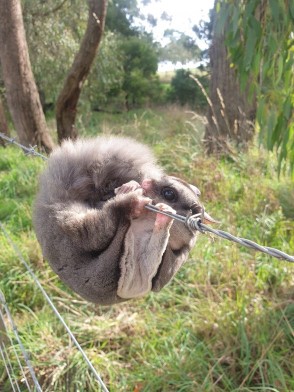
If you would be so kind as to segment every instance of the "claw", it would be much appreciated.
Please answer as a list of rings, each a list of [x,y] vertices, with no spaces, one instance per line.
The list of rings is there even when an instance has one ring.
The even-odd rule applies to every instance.
[[[141,188],[140,184],[137,182],[133,180],[130,181],[115,189],[114,191],[116,195],[129,193]]]

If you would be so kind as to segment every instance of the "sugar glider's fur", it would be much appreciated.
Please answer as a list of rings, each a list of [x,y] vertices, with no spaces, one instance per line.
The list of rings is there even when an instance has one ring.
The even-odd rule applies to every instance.
[[[40,179],[40,188],[34,206],[34,225],[44,256],[49,262],[53,269],[67,285],[87,300],[101,304],[111,304],[144,295],[149,291],[158,291],[168,283],[186,259],[189,251],[195,242],[196,235],[181,223],[173,221],[166,216],[148,211],[143,207],[151,201],[163,210],[174,210],[183,215],[199,212],[201,208],[198,200],[199,192],[196,188],[176,178],[167,176],[156,163],[153,155],[148,147],[131,139],[118,137],[98,137],[92,139],[72,141],[66,141],[51,154],[47,166]]]

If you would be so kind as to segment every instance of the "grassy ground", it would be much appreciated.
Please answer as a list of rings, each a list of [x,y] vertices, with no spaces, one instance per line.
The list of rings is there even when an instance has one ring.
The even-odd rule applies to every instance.
[[[112,391],[150,391],[154,392],[181,391],[239,391],[294,391],[294,338],[293,265],[224,241],[201,235],[187,262],[172,282],[158,294],[151,294],[143,299],[109,307],[96,306],[83,301],[60,282],[43,259],[32,228],[31,207],[37,187],[37,176],[45,165],[41,160],[24,156],[16,147],[1,148],[0,163],[0,219],[13,240],[17,244],[105,382]],[[94,135],[99,132],[129,135],[152,145],[160,161],[169,173],[183,177],[200,188],[207,211],[222,223],[218,227],[268,246],[272,246],[293,254],[294,242],[293,185],[286,179],[277,180],[275,173],[276,159],[254,146],[247,154],[236,154],[232,159],[220,160],[204,157],[200,143],[203,126],[192,114],[175,107],[159,111],[144,110],[116,116],[105,114],[83,115],[77,120],[82,134]],[[80,354],[70,342],[67,334],[46,303],[40,292],[0,231],[0,285],[19,330],[24,345],[30,353],[39,380],[45,391],[98,391],[97,387]],[[7,392],[12,388],[0,363],[0,391]]]

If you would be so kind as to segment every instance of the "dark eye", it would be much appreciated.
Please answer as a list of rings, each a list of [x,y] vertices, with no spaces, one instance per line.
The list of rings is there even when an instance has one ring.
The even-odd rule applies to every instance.
[[[162,195],[165,199],[166,200],[172,202],[176,201],[177,197],[175,190],[169,187],[166,187],[162,189]]]

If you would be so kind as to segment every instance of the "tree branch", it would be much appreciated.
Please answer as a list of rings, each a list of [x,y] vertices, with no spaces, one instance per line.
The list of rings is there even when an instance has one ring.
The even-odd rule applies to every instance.
[[[79,50],[75,57],[74,61],[65,81],[63,88],[58,98],[56,108],[56,115],[58,138],[59,142],[65,138],[77,138],[77,131],[75,127],[75,121],[78,102],[83,84],[88,75],[98,49],[104,29],[107,4],[107,0],[89,0],[89,10],[87,28]]]

